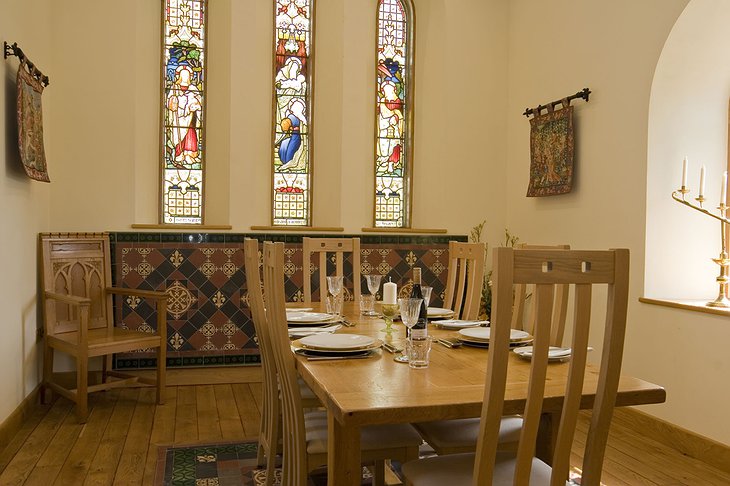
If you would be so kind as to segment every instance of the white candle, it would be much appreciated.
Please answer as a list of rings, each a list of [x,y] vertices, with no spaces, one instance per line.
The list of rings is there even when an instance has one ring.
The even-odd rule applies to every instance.
[[[383,286],[383,304],[396,304],[397,292],[397,285],[392,282],[386,282]]]
[[[703,164],[701,168],[700,179],[699,193],[699,197],[703,197],[704,193],[705,185],[705,165]]]
[[[685,188],[687,184],[687,182],[688,160],[686,156],[683,160],[682,177],[681,188]]]
[[[727,184],[728,174],[726,170],[723,174],[723,176],[721,190],[720,204],[722,205],[726,205],[727,199]]]

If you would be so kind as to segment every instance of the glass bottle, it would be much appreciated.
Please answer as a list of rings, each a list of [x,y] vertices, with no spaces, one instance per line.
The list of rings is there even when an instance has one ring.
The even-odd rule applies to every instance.
[[[425,302],[422,301],[418,320],[411,330],[411,337],[414,339],[423,339],[427,337],[428,333],[427,327],[428,323],[427,314],[427,308]],[[421,274],[422,276],[421,268],[415,267],[413,269],[413,286],[410,297],[423,299],[421,287]]]

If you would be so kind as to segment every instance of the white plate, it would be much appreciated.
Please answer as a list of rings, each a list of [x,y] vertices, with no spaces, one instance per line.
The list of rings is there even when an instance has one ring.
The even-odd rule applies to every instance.
[[[288,333],[290,338],[300,338],[305,337],[311,335],[325,333],[332,333],[340,329],[343,325],[337,324],[321,327],[299,327],[289,328]]]
[[[453,315],[453,310],[449,309],[433,307],[427,307],[427,317],[444,317]]]
[[[315,310],[311,307],[290,307],[287,304],[286,311],[288,313],[309,312]]]
[[[302,346],[313,349],[338,350],[359,349],[363,349],[367,348],[375,343],[375,339],[369,336],[353,334],[340,334],[320,333],[307,336],[299,340]]]
[[[446,320],[442,320],[432,321],[432,323],[437,325],[441,327],[441,328],[454,330],[466,328],[477,327],[488,324],[489,321],[468,320],[448,319]]]
[[[486,342],[490,339],[491,327],[479,328],[468,328],[459,330],[459,334],[464,337],[473,341],[476,340]],[[510,329],[510,341],[520,341],[530,339],[530,334],[524,331],[515,329]]]
[[[554,347],[550,346],[548,353],[548,361],[558,361],[566,359],[570,357],[572,352],[570,348],[566,348]],[[521,357],[529,359],[533,356],[533,346],[524,346],[513,349],[514,352]]]
[[[325,313],[309,312],[287,312],[287,321],[291,323],[308,323],[325,322],[333,320],[334,316],[330,314]]]

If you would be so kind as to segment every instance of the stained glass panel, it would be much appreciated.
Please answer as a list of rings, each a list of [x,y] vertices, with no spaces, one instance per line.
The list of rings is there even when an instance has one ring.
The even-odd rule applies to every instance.
[[[409,18],[401,0],[379,0],[378,10],[377,57],[377,87],[375,169],[376,182],[375,193],[375,227],[409,227],[409,168],[410,108],[408,104],[410,63],[412,56],[409,44]]]
[[[205,21],[207,4],[206,0],[164,0],[163,70],[164,88],[162,151],[163,166],[162,211],[163,223],[176,224],[203,224],[203,175],[205,147],[204,139],[205,65]]]
[[[311,219],[311,150],[309,126],[311,119],[311,75],[310,62],[312,27],[313,0],[274,0],[275,20],[274,59],[275,64],[274,87],[273,174],[273,225],[309,226]]]

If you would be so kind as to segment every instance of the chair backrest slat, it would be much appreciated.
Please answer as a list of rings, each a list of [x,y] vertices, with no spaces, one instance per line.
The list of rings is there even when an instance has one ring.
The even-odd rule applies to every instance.
[[[353,300],[359,301],[361,292],[360,238],[314,238],[304,237],[302,247],[303,253],[304,301],[312,303],[312,287],[311,283],[312,267],[311,262],[312,254],[318,254],[319,278],[319,293],[321,302],[327,294],[327,286],[326,282],[328,255],[332,253],[335,257],[335,275],[344,276],[344,253],[351,253],[353,275],[352,279],[353,293]]]
[[[292,486],[306,484],[307,469],[306,440],[302,403],[293,354],[291,350],[286,317],[286,300],[284,288],[284,243],[264,242],[264,281],[266,312],[268,334],[271,340],[278,378],[281,389],[284,444],[283,484]]]
[[[263,392],[261,418],[261,435],[273,439],[269,446],[268,454],[275,454],[277,449],[280,408],[277,374],[272,347],[268,333],[260,273],[259,243],[256,239],[246,238],[244,242],[244,256],[246,279],[249,305],[260,351],[263,379],[262,388]]]
[[[541,250],[498,248],[494,255],[494,307],[485,393],[474,473],[474,484],[490,486],[495,461],[499,430],[499,418],[503,410],[507,365],[510,358],[509,337],[513,314],[512,293],[516,284],[535,284],[533,307],[535,318],[533,353],[521,434],[517,450],[513,484],[528,484],[545,397],[556,393],[556,383],[546,383],[548,366],[568,366],[562,409],[559,419],[553,450],[551,485],[564,485],[568,475],[573,438],[584,387],[591,314],[592,286],[598,284],[607,285],[606,319],[600,369],[597,377],[590,376],[591,386],[596,386],[595,400],[584,456],[582,484],[599,485],[607,437],[616,397],[620,373],[628,302],[629,253],[626,249],[603,251]],[[553,335],[551,317],[555,315],[553,304],[559,284],[575,284],[574,317],[571,344],[573,351],[569,364],[548,365],[549,349]]]
[[[486,243],[468,243],[449,241],[449,262],[444,303],[444,307],[454,310],[455,318],[460,319],[474,319],[478,318],[484,279],[484,266],[486,250]]]

